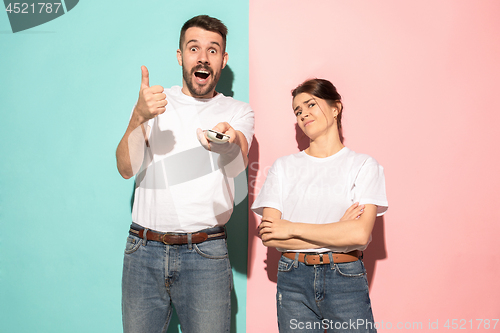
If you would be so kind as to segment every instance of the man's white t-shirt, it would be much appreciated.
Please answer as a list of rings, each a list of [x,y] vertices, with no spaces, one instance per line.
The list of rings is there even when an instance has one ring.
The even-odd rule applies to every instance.
[[[386,197],[384,171],[375,159],[367,155],[357,153],[345,147],[334,155],[324,158],[318,158],[308,155],[303,151],[277,159],[270,169],[265,182],[252,208],[255,213],[261,216],[265,207],[275,208],[282,213],[282,219],[294,222],[325,224],[339,221],[349,207],[356,202],[360,204],[373,204],[378,206],[377,216],[383,215],[389,206]],[[296,252],[324,252],[329,251],[346,253],[355,250],[365,250],[366,246],[354,246],[296,250]]]
[[[168,102],[165,112],[147,122],[150,128],[149,139],[149,148],[145,148],[144,162],[136,177],[132,221],[144,227],[163,232],[193,232],[203,229],[223,225],[229,220],[233,209],[234,187],[233,179],[225,177],[217,162],[219,155],[203,148],[197,138],[196,130],[200,128],[204,130],[211,129],[220,122],[228,122],[234,129],[243,133],[250,147],[254,129],[254,114],[248,104],[220,94],[210,99],[199,99],[182,94],[181,87],[175,86],[164,91]]]

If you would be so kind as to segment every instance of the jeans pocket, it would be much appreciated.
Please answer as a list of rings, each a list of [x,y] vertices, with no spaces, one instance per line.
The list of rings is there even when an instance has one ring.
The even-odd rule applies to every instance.
[[[211,259],[224,259],[228,257],[227,245],[225,239],[220,239],[218,240],[214,240],[202,242],[203,243],[193,244],[193,247],[198,254],[206,258]]]
[[[278,265],[278,272],[288,272],[292,269],[294,261],[294,260],[281,256]]]
[[[127,239],[125,251],[125,254],[131,254],[133,253],[141,246],[142,240],[136,237],[129,235]]]
[[[336,269],[342,276],[349,277],[359,277],[364,276],[366,271],[365,270],[363,263],[360,259],[356,261],[347,263],[341,263],[335,264]]]

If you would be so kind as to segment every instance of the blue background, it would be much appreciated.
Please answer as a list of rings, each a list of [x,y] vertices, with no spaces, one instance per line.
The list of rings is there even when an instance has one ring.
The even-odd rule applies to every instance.
[[[0,137],[0,301],[0,318],[3,332],[121,332],[121,275],[124,245],[130,221],[133,180],[123,180],[116,170],[115,149],[126,128],[130,113],[138,95],[141,77],[140,65],[148,66],[151,85],[181,85],[181,69],[176,60],[179,32],[183,22],[196,15],[207,14],[221,19],[229,28],[228,40],[229,66],[224,83],[224,92],[232,90],[236,99],[248,102],[248,1],[242,1],[105,1],[87,0],[79,2],[71,11],[52,21],[22,32],[12,33],[6,11],[0,14]],[[245,332],[247,220],[247,201],[237,207],[229,225],[230,237],[229,242],[235,280],[233,331]],[[178,332],[175,319],[169,332]]]

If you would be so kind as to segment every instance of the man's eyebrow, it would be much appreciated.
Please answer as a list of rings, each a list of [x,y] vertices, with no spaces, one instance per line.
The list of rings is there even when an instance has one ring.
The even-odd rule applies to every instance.
[[[187,40],[186,45],[190,43],[195,43],[199,41],[195,39],[192,39],[188,41]]]
[[[217,42],[215,41],[212,41],[211,44],[214,44],[220,47],[222,46]]]
[[[199,41],[195,39],[190,39],[192,40],[187,41],[186,44],[187,46],[190,43],[195,43],[199,42]],[[217,42],[215,41],[213,41],[209,43],[214,44],[220,47],[222,46]]]

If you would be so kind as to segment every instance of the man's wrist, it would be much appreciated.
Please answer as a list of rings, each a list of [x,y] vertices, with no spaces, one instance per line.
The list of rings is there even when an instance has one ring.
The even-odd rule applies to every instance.
[[[133,128],[134,129],[147,122],[149,119],[146,118],[142,116],[136,106],[136,107],[133,112],[132,116],[130,120],[130,124]]]

